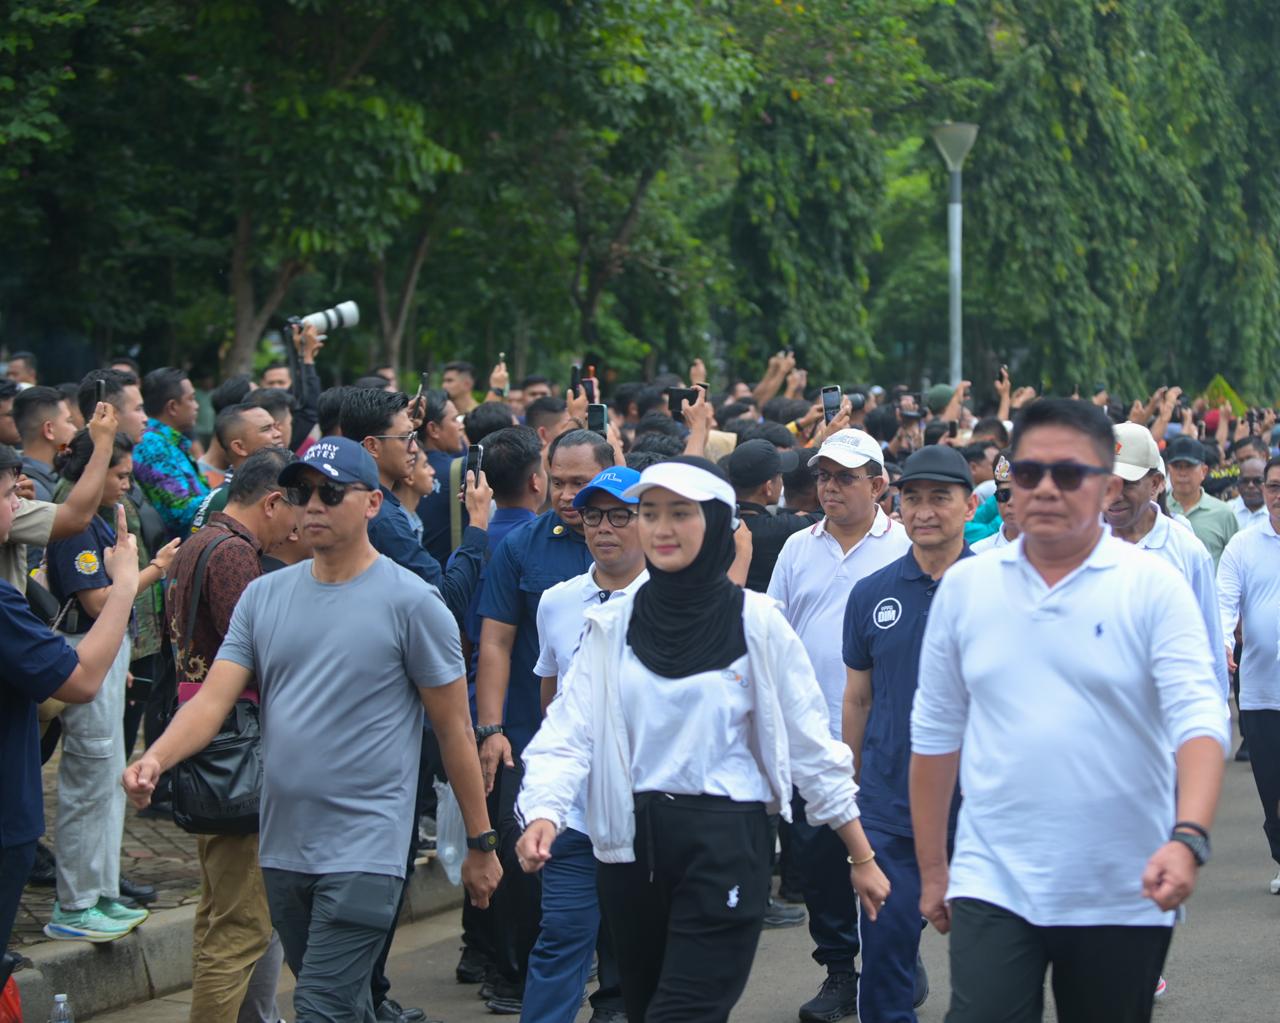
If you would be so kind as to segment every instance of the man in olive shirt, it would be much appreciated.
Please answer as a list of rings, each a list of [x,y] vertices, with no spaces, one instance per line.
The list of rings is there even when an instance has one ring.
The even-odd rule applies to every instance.
[[[1228,542],[1240,527],[1235,513],[1228,504],[1205,493],[1202,485],[1208,472],[1203,445],[1195,438],[1188,436],[1178,436],[1169,443],[1165,452],[1172,492],[1168,504],[1170,513],[1187,517],[1194,532],[1209,551],[1216,567]]]

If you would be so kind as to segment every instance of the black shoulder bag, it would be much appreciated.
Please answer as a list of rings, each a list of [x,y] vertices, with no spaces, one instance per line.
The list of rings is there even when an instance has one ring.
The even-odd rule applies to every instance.
[[[206,748],[172,768],[173,820],[181,829],[193,834],[246,835],[259,831],[259,806],[262,777],[261,737],[258,705],[248,700],[238,700],[219,732]],[[193,580],[191,602],[175,657],[178,664],[185,664],[184,652],[190,648],[207,565],[212,551],[233,534],[226,532],[208,545],[199,555]]]

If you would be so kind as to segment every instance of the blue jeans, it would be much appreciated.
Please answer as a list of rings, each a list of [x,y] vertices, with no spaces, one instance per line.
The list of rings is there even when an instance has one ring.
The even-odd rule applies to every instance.
[[[588,836],[567,828],[552,845],[552,858],[542,870],[542,905],[541,930],[530,955],[521,1018],[539,1023],[573,1023],[577,1016],[597,942],[601,919],[596,887],[596,863]],[[613,957],[602,949],[600,967],[601,988],[591,999],[596,1008],[624,1009]]]
[[[880,910],[874,923],[860,914],[859,923],[862,963],[858,994],[858,1017],[861,1023],[916,1023],[917,1017],[913,1007],[916,967],[922,928],[919,907],[921,881],[912,838],[889,834],[864,823],[863,828],[869,842],[876,853],[876,862],[891,883],[891,896]]]
[[[809,917],[809,931],[815,945],[813,957],[818,964],[830,970],[853,970],[860,947],[857,922],[857,898],[851,882],[846,849],[840,837],[829,827],[811,825],[805,816],[805,802],[797,793],[793,799],[792,845],[803,879],[803,893]]]

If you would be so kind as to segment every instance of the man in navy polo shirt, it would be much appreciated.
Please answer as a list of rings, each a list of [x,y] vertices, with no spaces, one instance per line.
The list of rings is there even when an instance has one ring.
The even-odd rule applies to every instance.
[[[136,541],[127,529],[123,509],[117,509],[117,544],[104,555],[106,570],[113,582],[105,605],[75,650],[34,616],[23,594],[8,582],[0,579],[0,662],[5,666],[0,678],[0,955],[0,988],[5,983],[17,960],[5,953],[24,885],[34,860],[37,840],[44,830],[37,704],[51,697],[70,703],[88,703],[95,697],[125,638],[138,585],[138,559]],[[7,542],[18,503],[16,488],[22,461],[13,449],[0,444],[0,544]],[[102,936],[115,931],[106,920]]]
[[[912,546],[904,556],[858,582],[850,594],[844,622],[844,660],[848,671],[843,713],[843,737],[855,756],[862,822],[881,868],[889,878],[894,894],[874,920],[860,919],[862,969],[858,994],[858,1017],[864,1023],[916,1023],[915,1007],[922,1003],[928,987],[917,991],[917,960],[922,923],[918,907],[921,885],[914,849],[908,795],[911,709],[916,688],[920,653],[931,600],[943,573],[960,558],[972,555],[964,540],[964,527],[976,509],[971,472],[963,456],[954,448],[937,445],[921,449],[907,459],[899,482],[902,519]]]
[[[541,723],[540,679],[534,671],[538,656],[537,610],[543,591],[558,583],[586,572],[593,560],[585,542],[581,515],[573,506],[574,497],[603,469],[615,464],[614,450],[599,434],[584,430],[572,430],[555,438],[548,450],[550,510],[507,536],[491,557],[486,569],[485,589],[479,609],[482,621],[476,688],[476,731],[487,792],[496,793],[502,861],[511,866],[495,900],[495,934],[500,944],[497,966],[503,978],[488,1004],[508,1013],[518,1009],[529,954],[538,931],[538,879],[520,871],[513,849],[520,833],[514,810],[520,779],[519,757]]]

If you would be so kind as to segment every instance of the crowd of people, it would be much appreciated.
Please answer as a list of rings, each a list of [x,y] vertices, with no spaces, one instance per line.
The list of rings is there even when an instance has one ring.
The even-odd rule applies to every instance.
[[[120,875],[126,803],[196,832],[202,885],[193,938],[192,1023],[278,1023],[275,989],[287,961],[297,1021],[421,1021],[428,1013],[393,999],[385,970],[407,884],[436,810],[436,781],[448,781],[467,830],[459,982],[476,986],[489,1011],[541,1023],[571,1023],[589,990],[594,1023],[727,1019],[746,985],[762,929],[809,924],[816,993],[796,1009],[802,1021],[911,1022],[930,991],[918,944],[926,923],[952,935],[949,1022],[1040,1019],[1047,970],[1061,1021],[1149,1020],[1177,914],[1206,862],[1235,706],[1273,860],[1280,864],[1280,618],[1280,432],[1274,411],[1187,400],[1176,386],[1124,405],[1107,393],[1044,398],[1001,371],[990,387],[812,386],[790,351],[772,356],[758,381],[711,382],[704,364],[650,381],[511,379],[502,360],[483,381],[462,361],[404,391],[390,367],[324,390],[316,364],[324,339],[295,327],[295,358],[197,394],[188,370],[117,359],[77,381],[50,386],[33,353],[11,355],[0,400],[0,935],[7,944],[24,884],[56,887],[48,939],[111,943],[145,923],[155,889]],[[40,770],[58,752],[55,840],[46,845]],[[221,780],[211,784],[198,765],[221,757]]]

